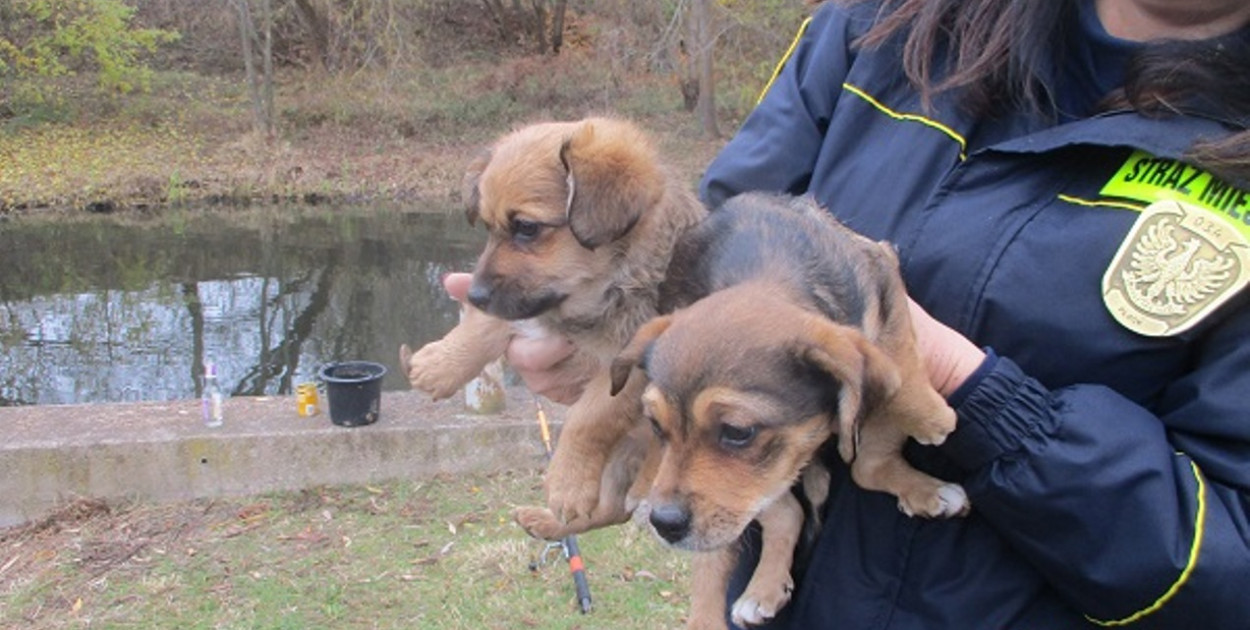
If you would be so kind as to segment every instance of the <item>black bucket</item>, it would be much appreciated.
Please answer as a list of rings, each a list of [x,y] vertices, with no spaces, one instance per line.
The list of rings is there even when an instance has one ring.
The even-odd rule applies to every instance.
[[[350,427],[368,425],[377,421],[380,413],[380,402],[383,377],[388,369],[382,364],[364,361],[351,361],[325,365],[320,371],[320,378],[324,382],[330,419],[336,425]]]

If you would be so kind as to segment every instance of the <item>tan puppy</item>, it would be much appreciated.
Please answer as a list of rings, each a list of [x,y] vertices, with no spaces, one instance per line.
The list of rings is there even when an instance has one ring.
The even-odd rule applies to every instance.
[[[469,222],[481,221],[489,231],[489,240],[475,267],[468,299],[472,304],[461,323],[445,337],[412,353],[405,345],[400,351],[411,385],[438,398],[450,396],[504,352],[516,321],[571,338],[594,375],[579,400],[570,408],[545,478],[549,509],[519,509],[517,519],[531,534],[550,539],[626,520],[634,506],[625,499],[651,438],[640,418],[641,379],[622,396],[611,396],[608,364],[641,324],[658,314],[658,293],[678,237],[707,214],[686,183],[667,174],[649,138],[631,122],[607,118],[590,118],[582,121],[534,124],[505,135],[469,167],[464,183]]]
[[[824,500],[817,450],[836,434],[838,449],[858,486],[897,495],[900,509],[910,515],[946,517],[965,513],[969,506],[963,489],[914,470],[900,454],[909,436],[925,444],[940,444],[955,427],[955,414],[929,383],[916,348],[904,289],[893,248],[850,232],[810,199],[749,193],[730,200],[682,240],[666,286],[678,300],[694,303],[645,324],[612,366],[614,387],[625,387],[634,366],[642,367],[649,382],[643,395],[645,414],[662,446],[646,502],[656,534],[675,547],[703,552],[696,560],[697,603],[710,607],[691,616],[706,627],[722,627],[726,581],[736,559],[736,543],[751,520],[759,520],[764,534],[761,558],[750,584],[731,610],[737,624],[767,622],[789,600],[792,551],[804,516],[791,490],[802,475],[815,503]]]

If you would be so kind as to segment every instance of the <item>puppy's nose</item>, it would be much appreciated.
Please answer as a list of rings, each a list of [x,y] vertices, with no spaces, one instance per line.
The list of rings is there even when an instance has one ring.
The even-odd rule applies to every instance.
[[[650,522],[658,534],[669,543],[675,543],[683,539],[689,534],[691,525],[691,514],[687,508],[679,504],[661,504],[653,507],[650,513]]]
[[[470,287],[467,296],[468,301],[473,305],[481,310],[485,310],[489,304],[491,296],[491,291],[488,285],[475,282]]]

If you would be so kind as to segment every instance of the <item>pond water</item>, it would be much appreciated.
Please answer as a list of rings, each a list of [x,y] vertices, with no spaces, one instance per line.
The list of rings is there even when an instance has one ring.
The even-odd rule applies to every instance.
[[[397,359],[400,342],[418,345],[442,336],[456,323],[458,307],[441,289],[440,278],[449,271],[470,269],[486,235],[469,227],[462,213],[390,208],[303,208],[245,210],[168,210],[155,217],[113,216],[10,220],[0,224],[0,406],[185,399],[199,396],[204,361],[217,363],[221,382],[230,395],[290,394],[296,384],[312,381],[320,365],[339,360],[370,360],[388,366],[384,390],[408,388]]]

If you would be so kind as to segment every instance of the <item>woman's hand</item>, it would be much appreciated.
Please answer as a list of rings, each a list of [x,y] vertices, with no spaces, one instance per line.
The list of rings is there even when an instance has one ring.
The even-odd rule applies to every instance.
[[[927,369],[931,384],[943,397],[948,397],[974,373],[987,356],[984,352],[961,334],[935,319],[908,297],[910,313],[918,350]]]
[[[514,327],[515,333],[507,348],[506,359],[531,391],[559,403],[570,404],[578,399],[590,378],[598,368],[597,362],[592,358],[577,352],[575,346],[566,338],[529,327]],[[445,289],[451,297],[464,304],[473,278],[470,273],[451,273],[444,278],[443,283]]]

